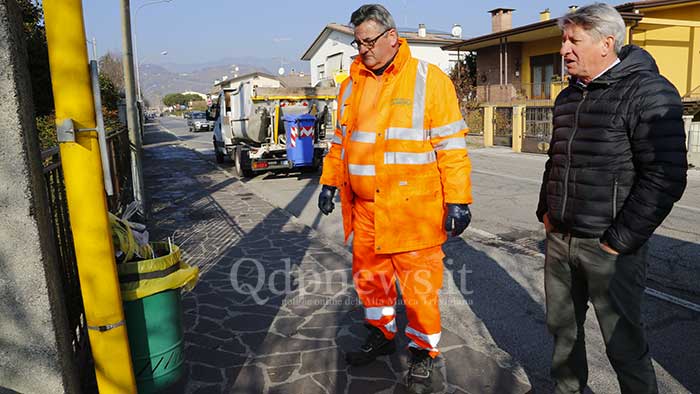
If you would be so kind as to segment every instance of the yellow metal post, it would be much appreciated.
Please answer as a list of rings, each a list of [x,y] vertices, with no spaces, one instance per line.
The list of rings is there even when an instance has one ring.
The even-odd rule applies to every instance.
[[[484,124],[483,127],[484,139],[484,147],[490,147],[494,145],[494,123],[494,106],[483,106],[484,112],[483,120]]]
[[[75,141],[59,143],[79,275],[92,352],[94,359],[99,393],[137,393],[133,371],[109,224],[97,132],[88,130],[96,127],[95,112],[89,74],[88,61],[81,0],[43,0],[57,126],[69,119],[73,121]]]
[[[279,114],[280,110],[279,103],[275,105],[274,125],[272,126],[274,127],[273,132],[273,143],[276,144],[280,141],[278,141],[279,123],[280,119]]]
[[[513,152],[522,152],[522,147],[524,135],[524,120],[525,106],[513,106],[512,121],[512,148]]]

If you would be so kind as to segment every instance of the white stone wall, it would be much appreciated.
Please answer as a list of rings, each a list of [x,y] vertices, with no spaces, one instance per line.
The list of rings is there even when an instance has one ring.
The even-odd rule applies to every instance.
[[[351,56],[355,56],[358,52],[349,44],[353,40],[352,36],[335,31],[333,30],[310,60],[311,81],[311,85],[314,86],[320,81],[319,70],[319,65],[323,65],[324,75],[325,78],[332,78],[335,70],[331,70],[326,67],[326,62],[327,58],[338,53],[343,53],[342,58],[342,65],[344,70],[349,72],[349,68],[352,61]]]
[[[227,89],[230,88],[236,88],[239,84],[251,81],[253,85],[260,87],[270,87],[272,88],[281,87],[281,84],[279,80],[270,78],[263,76],[255,76],[251,78],[245,78],[236,80],[232,80],[228,82],[223,84],[222,87]]]
[[[437,66],[448,74],[454,64],[450,62],[450,55],[448,51],[443,51],[439,46],[416,43],[411,43],[409,47],[413,56],[419,59],[424,60]],[[457,59],[456,55],[452,58]]]
[[[253,80],[253,85],[260,87],[269,87],[274,88],[281,87],[281,84],[279,80],[266,77],[262,76],[256,76]]]

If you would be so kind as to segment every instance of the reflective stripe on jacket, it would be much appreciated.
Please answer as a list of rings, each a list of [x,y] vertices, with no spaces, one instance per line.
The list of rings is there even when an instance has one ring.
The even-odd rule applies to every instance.
[[[375,250],[379,253],[394,253],[421,249],[438,245],[447,240],[444,229],[445,203],[472,203],[470,177],[471,165],[467,154],[465,136],[468,128],[461,114],[452,81],[438,67],[412,57],[405,40],[400,38],[399,51],[393,62],[382,75],[382,86],[376,107],[376,133],[374,155],[374,166],[349,167],[345,147],[355,128],[358,117],[363,115],[356,110],[366,78],[374,78],[357,57],[351,67],[350,77],[343,82],[338,97],[338,122],[329,153],[324,160],[323,174],[319,183],[338,187],[340,191],[345,236],[346,242],[352,231],[352,206],[355,196],[350,186],[350,171],[374,172],[376,184],[374,195],[375,207]]]

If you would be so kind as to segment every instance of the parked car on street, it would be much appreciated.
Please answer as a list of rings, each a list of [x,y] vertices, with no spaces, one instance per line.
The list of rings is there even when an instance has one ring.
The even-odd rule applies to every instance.
[[[191,112],[187,122],[188,127],[190,132],[197,132],[203,130],[211,130],[213,127],[213,121],[207,121],[205,112]]]

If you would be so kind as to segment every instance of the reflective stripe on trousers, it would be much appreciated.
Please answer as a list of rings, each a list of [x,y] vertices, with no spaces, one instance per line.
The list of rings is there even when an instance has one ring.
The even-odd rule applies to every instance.
[[[441,337],[441,331],[434,334],[426,334],[408,326],[406,329],[406,335],[413,340],[409,344],[410,347],[414,347],[418,348],[427,349],[432,352],[439,352],[437,346]]]
[[[394,316],[397,297],[396,280],[400,284],[409,324],[405,334],[412,340],[410,346],[428,349],[434,357],[439,351],[437,346],[441,332],[438,291],[442,287],[444,255],[440,246],[414,251],[389,254],[376,254],[374,248],[374,202],[356,199],[353,206],[353,264],[352,268],[355,289],[365,309],[366,321],[381,330],[387,338],[393,338],[396,332]]]
[[[379,327],[383,327],[387,331],[391,333],[396,333],[397,329],[395,319],[395,308],[392,306],[371,307],[365,308],[365,320],[373,322],[369,324]]]

